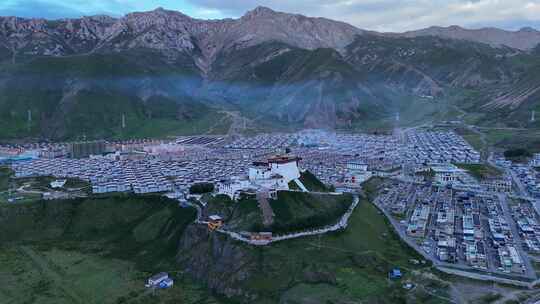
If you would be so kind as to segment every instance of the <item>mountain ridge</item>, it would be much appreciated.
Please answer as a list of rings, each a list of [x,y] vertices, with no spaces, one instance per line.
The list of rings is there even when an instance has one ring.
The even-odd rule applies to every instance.
[[[536,72],[540,64],[539,47],[527,51],[491,43],[469,41],[464,37],[440,37],[429,33],[399,34],[368,32],[342,22],[274,11],[264,7],[257,7],[238,19],[208,20],[195,19],[179,12],[162,9],[132,13],[120,18],[101,16],[54,20],[0,17],[0,128],[0,137],[42,136],[48,138],[71,138],[79,132],[91,137],[132,136],[142,133],[136,130],[128,132],[120,129],[122,115],[128,115],[128,125],[151,126],[165,124],[168,130],[200,121],[227,120],[216,116],[223,109],[241,112],[257,124],[266,124],[303,127],[354,128],[360,126],[388,127],[396,123],[393,119],[396,111],[412,111],[411,121],[428,119],[430,115],[447,116],[440,111],[453,106],[464,108],[463,104],[442,106],[457,93],[473,91],[478,97],[468,109],[479,114],[479,123],[497,122],[484,108],[508,113],[508,123],[526,125],[523,115],[538,105],[537,96],[540,77]],[[28,111],[35,118],[31,126],[27,126]],[[440,103],[425,104],[426,97]],[[526,29],[519,33],[537,34]],[[456,27],[442,30],[463,31]],[[142,134],[161,134],[156,130]]]
[[[522,28],[516,31],[510,31],[501,29],[494,27],[486,27],[475,29],[468,29],[455,25],[446,27],[434,26],[428,28],[405,32],[404,33],[390,34],[392,35],[404,37],[433,36],[454,39],[459,39],[484,43],[498,47],[504,46],[514,48],[525,51],[534,49],[540,42],[540,32],[532,28],[528,27]]]
[[[398,37],[434,36],[455,39],[461,39],[489,44],[495,46],[505,46],[522,50],[531,50],[540,43],[540,31],[529,27],[525,27],[515,31],[506,30],[494,27],[486,27],[474,29],[469,29],[456,25],[444,27],[440,26],[432,26],[427,28],[399,33],[391,32],[379,32],[362,29],[341,21],[337,21],[321,17],[310,17],[300,14],[293,14],[275,11],[265,6],[258,6],[238,18],[210,19],[203,19],[193,18],[179,11],[169,10],[159,7],[151,11],[133,12],[120,17],[113,17],[102,15],[84,16],[80,18],[67,18],[51,20],[43,18],[23,18],[12,16],[0,17],[0,21],[5,28],[5,19],[9,20],[12,25],[28,23],[27,28],[41,30],[49,23],[56,22],[64,22],[72,24],[82,21],[98,21],[104,24],[112,25],[116,23],[131,22],[139,18],[139,22],[129,24],[134,25],[140,25],[140,18],[147,25],[152,23],[147,17],[153,17],[163,25],[165,21],[176,21],[181,20],[198,25],[197,31],[206,30],[213,31],[212,26],[234,27],[243,22],[248,22],[254,19],[281,18],[298,21],[305,22],[319,23],[327,26],[342,27],[346,35],[333,43],[329,42],[327,46],[339,49],[352,42],[351,35],[370,33],[371,34]],[[303,46],[305,48],[323,47],[312,42]],[[161,18],[168,15],[169,19]],[[281,41],[290,43],[292,41]]]

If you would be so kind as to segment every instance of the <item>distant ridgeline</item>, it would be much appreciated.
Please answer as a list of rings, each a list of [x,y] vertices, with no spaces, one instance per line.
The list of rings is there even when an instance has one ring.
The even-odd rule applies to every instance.
[[[266,8],[250,11],[243,18],[212,21],[194,19],[178,12],[163,10],[130,14],[118,19],[104,16],[52,21],[9,17],[0,17],[0,139],[42,138],[59,140],[157,137],[210,132],[226,133],[231,126],[247,132],[309,127],[324,127],[344,129],[386,129],[421,122],[466,120],[472,124],[540,128],[540,120],[533,114],[539,112],[540,59],[536,45],[540,40],[540,34],[533,30],[510,32],[494,29],[471,31],[459,28],[429,29],[401,34],[384,34],[368,32],[341,22],[276,12]],[[242,121],[233,112],[248,118]]]

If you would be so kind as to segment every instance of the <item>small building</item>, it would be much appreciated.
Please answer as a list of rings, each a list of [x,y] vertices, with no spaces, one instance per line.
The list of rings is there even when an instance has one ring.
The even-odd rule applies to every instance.
[[[425,236],[427,229],[427,225],[429,221],[431,209],[429,205],[421,204],[423,205],[418,206],[415,208],[408,224],[407,230],[407,234],[412,237],[416,237],[421,238]]]
[[[432,165],[431,168],[435,175],[434,179],[437,184],[442,185],[449,185],[454,183],[458,181],[459,176],[463,174],[465,170],[460,169],[454,165],[450,164],[443,164],[439,165]]]
[[[153,276],[148,279],[148,285],[151,286],[158,286],[160,283],[169,278],[168,273],[164,272],[162,272]]]
[[[68,180],[62,179],[58,180],[56,180],[50,183],[51,188],[55,189],[64,187],[67,181]]]
[[[170,288],[174,285],[174,281],[170,278],[167,278],[163,280],[159,283],[159,288],[161,289],[165,289]]]
[[[212,215],[210,216],[209,217],[208,226],[209,230],[213,231],[220,228],[223,224],[223,219],[218,215]]]
[[[402,277],[402,273],[400,269],[398,268],[393,268],[389,273],[389,278],[392,279],[401,279]]]
[[[531,162],[531,165],[534,167],[540,167],[540,153],[536,153],[536,155],[535,153]]]

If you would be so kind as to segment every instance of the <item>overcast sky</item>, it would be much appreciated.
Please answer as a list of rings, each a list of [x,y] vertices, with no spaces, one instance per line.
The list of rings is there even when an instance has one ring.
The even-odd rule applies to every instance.
[[[192,17],[210,19],[229,17],[235,18],[242,16],[246,11],[261,5],[280,11],[303,14],[309,16],[319,16],[347,22],[361,28],[382,31],[403,31],[417,29],[435,25],[443,26],[458,25],[470,28],[493,26],[513,30],[528,26],[540,29],[540,0],[73,0],[0,0],[0,16],[14,15],[25,17],[42,17],[52,19],[68,17],[79,17],[84,15],[105,14],[116,16],[121,16],[129,12],[151,10],[157,7],[180,11]]]

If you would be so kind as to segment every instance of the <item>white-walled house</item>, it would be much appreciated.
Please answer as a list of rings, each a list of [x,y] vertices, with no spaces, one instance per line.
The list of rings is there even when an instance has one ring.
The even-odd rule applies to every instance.
[[[232,199],[236,199],[239,193],[244,190],[248,189],[251,187],[251,183],[247,180],[242,180],[236,179],[238,180],[227,181],[218,183],[217,186],[217,191],[219,194],[223,194],[228,196]]]
[[[540,167],[540,153],[536,153],[536,155],[535,153],[531,162],[531,165],[534,167]]]
[[[368,171],[368,165],[363,163],[353,162],[348,162],[346,165],[346,171],[345,178],[348,184],[358,186],[373,176],[372,172]]]
[[[465,170],[459,168],[454,165],[450,164],[438,164],[436,165],[432,165],[431,168],[435,174],[435,179],[434,177],[436,183],[442,185],[447,185],[452,184],[458,181],[458,177],[466,172]]]

